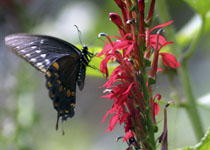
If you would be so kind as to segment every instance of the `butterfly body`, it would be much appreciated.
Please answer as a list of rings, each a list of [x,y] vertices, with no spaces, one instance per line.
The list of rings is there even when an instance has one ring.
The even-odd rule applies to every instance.
[[[81,91],[84,87],[86,67],[89,63],[94,54],[88,52],[87,46],[83,46],[83,48],[81,51],[73,45],[67,42],[57,38],[49,36],[39,35],[15,34],[6,37],[5,40],[6,45],[14,52],[24,59],[41,72],[45,73],[46,81],[46,86],[49,91],[49,97],[52,99],[54,107],[58,113],[57,125],[60,117],[62,117],[62,120],[66,120],[69,117],[74,117],[74,109],[76,101],[76,83]]]

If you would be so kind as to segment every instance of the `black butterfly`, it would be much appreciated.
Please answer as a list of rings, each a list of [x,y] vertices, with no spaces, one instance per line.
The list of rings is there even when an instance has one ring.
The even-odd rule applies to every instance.
[[[57,118],[56,129],[58,129],[59,118],[62,117],[62,120],[66,120],[69,117],[74,117],[74,110],[76,98],[76,83],[81,91],[84,86],[86,67],[89,63],[93,56],[93,54],[88,51],[88,46],[83,46],[83,49],[81,51],[73,45],[67,42],[57,38],[49,36],[41,35],[14,34],[5,37],[5,42],[8,47],[13,51],[24,59],[41,72],[45,73],[46,81],[46,85],[49,91],[49,97],[52,99],[54,107],[58,113]]]

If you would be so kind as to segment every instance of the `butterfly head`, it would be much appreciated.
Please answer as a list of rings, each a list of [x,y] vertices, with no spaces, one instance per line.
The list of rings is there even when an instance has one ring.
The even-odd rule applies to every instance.
[[[82,49],[82,52],[81,52],[83,60],[87,66],[90,61],[91,61],[92,57],[94,57],[94,54],[88,51],[88,49],[87,45],[84,45]]]

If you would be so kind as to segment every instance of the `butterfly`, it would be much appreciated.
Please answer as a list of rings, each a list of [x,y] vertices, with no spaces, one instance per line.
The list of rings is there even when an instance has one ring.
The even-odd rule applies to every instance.
[[[85,80],[86,68],[94,55],[88,51],[88,47],[84,45],[81,51],[72,44],[60,39],[54,37],[43,35],[14,34],[5,37],[5,43],[10,49],[29,63],[37,69],[45,74],[46,80],[46,86],[49,91],[49,96],[53,103],[54,108],[57,112],[57,116],[56,129],[58,129],[59,118],[61,117],[63,121],[74,116],[74,111],[76,100],[76,83],[81,91],[84,86]]]

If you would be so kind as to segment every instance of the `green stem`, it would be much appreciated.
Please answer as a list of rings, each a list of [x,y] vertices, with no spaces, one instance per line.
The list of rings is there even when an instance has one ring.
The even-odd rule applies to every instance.
[[[204,133],[203,127],[200,116],[199,115],[197,106],[195,97],[194,97],[192,88],[190,78],[188,69],[187,64],[188,63],[185,62],[181,63],[181,67],[182,66],[179,71],[179,76],[180,76],[183,88],[184,91],[187,99],[187,101],[186,106],[187,104],[186,110],[190,118],[195,134],[198,141],[203,137]]]
[[[186,61],[182,61],[180,70],[179,68],[178,71],[178,75],[181,81],[183,87],[184,93],[186,96],[187,101],[186,106],[187,104],[186,110],[192,124],[196,137],[198,141],[201,139],[204,134],[203,126],[198,111],[196,103],[196,100],[193,94],[193,92],[190,79],[188,67],[187,66],[188,62]],[[179,58],[182,57],[182,50],[179,45],[178,46],[175,37],[176,37],[174,28],[170,25],[171,26],[168,26],[166,30],[167,30],[166,35],[168,38],[169,39],[174,41],[176,43],[172,45],[172,49],[174,50],[174,54]],[[165,0],[158,0],[157,2],[157,6],[161,22],[166,22],[170,20],[171,20],[169,13],[167,10],[167,8]],[[199,34],[196,41],[195,39],[192,43],[191,48],[193,49],[189,49],[187,54],[187,58],[190,58],[193,53],[195,50],[195,48],[200,38],[200,36]],[[187,59],[186,59],[184,60],[189,60]]]
[[[141,141],[143,145],[143,149],[152,150],[156,149],[156,144],[154,132],[155,131],[155,127],[151,114],[149,105],[150,97],[151,96],[149,90],[147,86],[147,76],[148,76],[145,69],[144,63],[141,64],[143,64],[140,68],[142,74],[141,75],[141,80],[140,78],[141,85],[141,89],[144,94],[144,99],[148,107],[145,113],[146,122],[147,128],[146,126],[147,132],[147,138],[142,141]],[[135,8],[137,24],[136,30],[138,31],[139,23],[140,25],[144,25],[144,22],[141,22],[139,17],[139,13],[138,2],[139,1],[135,0],[136,10]],[[141,44],[137,46],[139,50],[140,59],[143,63],[144,57],[144,48],[142,43],[145,43],[145,39],[140,39],[140,42]],[[138,37],[138,35],[135,36]],[[142,15],[141,13],[140,15]]]

